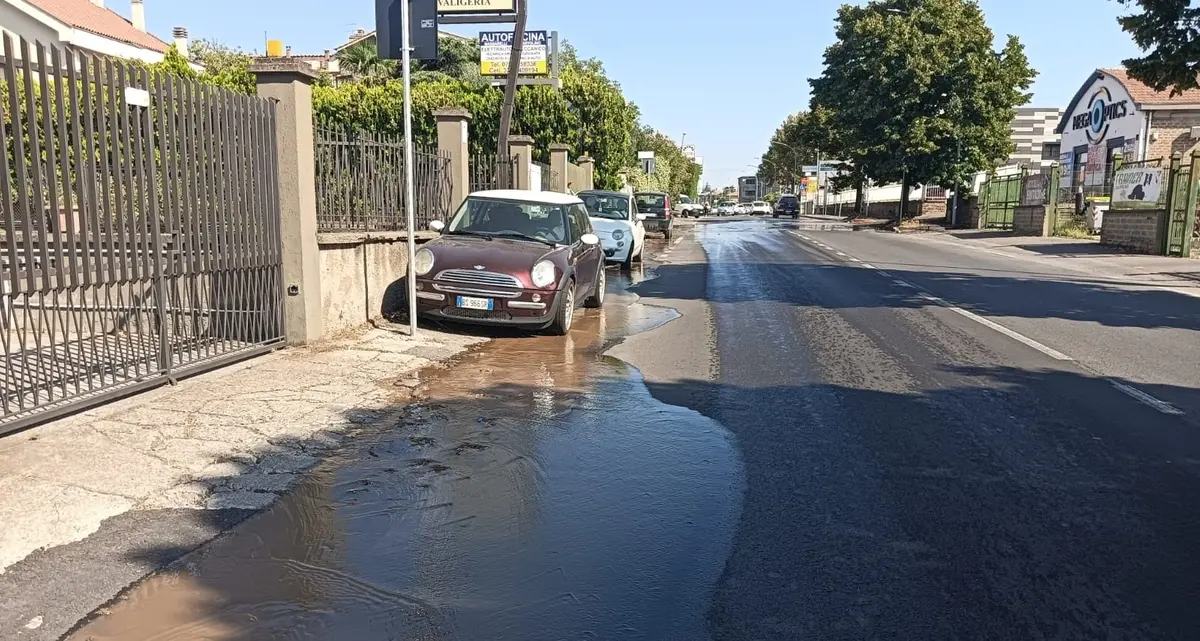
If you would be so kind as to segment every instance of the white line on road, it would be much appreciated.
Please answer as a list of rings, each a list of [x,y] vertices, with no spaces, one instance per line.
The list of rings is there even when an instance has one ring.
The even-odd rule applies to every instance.
[[[1147,405],[1160,412],[1165,414],[1176,415],[1182,415],[1183,412],[1166,402],[1153,397],[1129,385],[1110,379],[1109,382],[1116,389],[1142,403]]]
[[[1052,348],[981,316],[952,304],[938,297],[923,291],[918,287],[910,283],[909,287],[921,291],[921,297],[942,306],[951,311],[1022,343],[1057,360],[1066,361],[1074,361],[1074,359]]]
[[[1059,361],[1071,362],[1086,370],[1091,370],[1069,356],[1037,341],[986,318],[950,303],[905,280],[893,276],[889,273],[876,267],[869,263],[861,262],[863,267],[875,270],[880,275],[890,279],[893,284],[917,291],[921,297],[961,316],[991,329]],[[1183,411],[1132,386],[1096,373],[1107,380],[1115,389],[1163,414],[1174,415],[1184,415]],[[1192,295],[1199,295],[1185,290],[1178,292]]]
[[[848,258],[848,254],[845,253],[841,251],[835,251],[835,253],[839,256]]]
[[[671,244],[675,245],[679,244],[683,239],[682,237],[681,237],[677,239]]]

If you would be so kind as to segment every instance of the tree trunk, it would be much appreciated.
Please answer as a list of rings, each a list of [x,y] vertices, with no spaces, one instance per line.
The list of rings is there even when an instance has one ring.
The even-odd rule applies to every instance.
[[[910,185],[908,177],[906,175],[902,182],[900,209],[898,217],[898,225],[902,223],[908,207],[910,192]]]
[[[860,218],[864,216],[864,212],[863,212],[865,180],[860,180],[856,186],[856,193],[854,211],[855,218]]]

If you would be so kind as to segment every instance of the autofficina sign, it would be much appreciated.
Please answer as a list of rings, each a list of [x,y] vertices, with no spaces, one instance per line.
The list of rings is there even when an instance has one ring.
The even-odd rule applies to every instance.
[[[1111,141],[1121,140],[1121,146],[1140,137],[1144,122],[1143,116],[1123,85],[1110,75],[1098,71],[1080,92],[1064,122],[1062,146],[1064,151],[1073,151],[1080,147],[1108,147]]]

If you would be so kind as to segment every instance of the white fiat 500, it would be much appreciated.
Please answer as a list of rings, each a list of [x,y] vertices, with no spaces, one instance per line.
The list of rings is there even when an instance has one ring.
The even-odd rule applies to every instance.
[[[643,223],[645,215],[637,212],[635,203],[629,194],[611,191],[589,190],[576,194],[586,206],[595,234],[599,237],[607,261],[629,265],[636,261],[641,261],[645,243],[645,227]]]

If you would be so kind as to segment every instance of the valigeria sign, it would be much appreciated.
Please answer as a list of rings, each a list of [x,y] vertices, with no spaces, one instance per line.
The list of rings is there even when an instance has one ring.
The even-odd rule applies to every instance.
[[[479,14],[502,13],[512,13],[516,11],[515,0],[437,0],[438,14]]]

